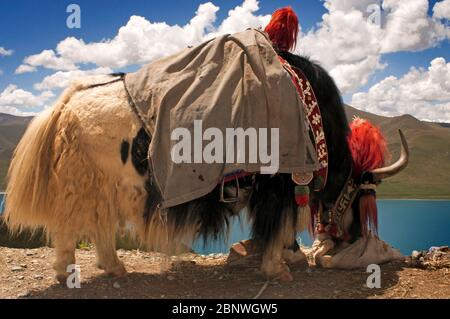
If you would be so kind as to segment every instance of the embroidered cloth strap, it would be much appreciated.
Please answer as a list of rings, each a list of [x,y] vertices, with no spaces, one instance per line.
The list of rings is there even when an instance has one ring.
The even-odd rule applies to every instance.
[[[324,189],[327,182],[329,157],[328,155],[328,151],[321,113],[315,94],[310,83],[302,71],[297,68],[293,67],[285,60],[280,56],[278,57],[284,68],[290,75],[296,87],[305,108],[307,123],[314,138],[315,147],[318,160],[320,164],[319,170],[315,172],[316,179],[319,176],[320,183],[314,186],[316,191],[319,191]]]
[[[346,234],[344,228],[344,216],[346,211],[350,208],[354,201],[357,195],[360,190],[360,186],[356,183],[352,177],[351,173],[341,193],[332,210],[326,212],[322,212],[322,216],[319,216],[318,220],[317,229],[317,233],[327,233],[336,238],[341,239],[345,239]]]

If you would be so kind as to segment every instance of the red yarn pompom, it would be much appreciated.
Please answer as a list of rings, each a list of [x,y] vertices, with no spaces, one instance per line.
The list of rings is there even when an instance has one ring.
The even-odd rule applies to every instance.
[[[305,195],[296,195],[295,198],[297,205],[301,207],[307,206],[309,203],[309,195],[307,194],[303,194]]]
[[[299,22],[298,18],[296,14],[291,7],[284,7],[286,8],[279,9],[273,13],[271,20],[265,29],[265,31],[268,35],[274,45],[277,46],[280,51],[287,51],[291,50],[295,48],[297,42],[297,38],[299,30]]]
[[[362,173],[384,166],[386,158],[388,155],[387,143],[385,138],[379,129],[368,121],[357,117],[350,125],[351,131],[348,140],[349,147],[353,158],[353,171],[355,178],[359,178]]]

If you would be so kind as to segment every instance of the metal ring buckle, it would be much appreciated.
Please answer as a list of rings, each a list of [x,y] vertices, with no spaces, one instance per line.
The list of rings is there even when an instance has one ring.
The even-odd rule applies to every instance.
[[[235,203],[239,201],[240,189],[239,180],[237,176],[235,175],[234,174],[236,186],[236,197],[232,198],[225,198],[225,186],[224,188],[225,182],[225,178],[222,179],[220,190],[220,202],[225,203]]]

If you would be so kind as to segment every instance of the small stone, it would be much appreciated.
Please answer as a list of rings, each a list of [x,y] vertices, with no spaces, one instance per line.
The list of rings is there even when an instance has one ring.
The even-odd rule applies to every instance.
[[[221,276],[217,279],[221,280],[225,277]]]
[[[21,293],[17,295],[17,298],[25,298],[30,296],[30,293],[28,292],[24,292],[26,293]]]
[[[175,277],[171,275],[167,276],[167,278],[170,282],[171,281],[175,280]]]
[[[165,298],[166,297],[163,293],[160,297],[161,298]]]
[[[18,280],[22,280],[26,277],[22,276],[18,276],[17,278]]]
[[[36,254],[35,252],[31,251],[26,251],[26,256],[32,256]]]
[[[27,265],[25,264],[20,264],[20,267],[25,268],[27,268]]]
[[[24,269],[23,267],[19,266],[13,266],[11,269],[11,271],[16,272],[23,271]]]
[[[419,259],[419,258],[421,255],[422,254],[418,251],[416,250],[415,249],[412,253],[411,257],[414,259]]]
[[[197,283],[197,279],[194,279],[193,282],[195,285]]]
[[[118,282],[114,282],[113,287],[116,289],[120,289],[121,287],[121,286]]]
[[[35,274],[34,279],[41,280],[45,278],[41,275],[36,275]]]

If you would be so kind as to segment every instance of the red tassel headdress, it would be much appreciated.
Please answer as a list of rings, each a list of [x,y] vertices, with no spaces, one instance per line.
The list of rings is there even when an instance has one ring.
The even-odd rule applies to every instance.
[[[368,121],[356,117],[350,126],[351,132],[348,141],[353,160],[353,173],[356,181],[361,181],[362,175],[365,173],[384,166],[388,153],[386,140],[380,130]],[[376,199],[375,185],[363,184],[362,186],[363,190],[360,199],[359,207],[360,211],[360,219],[363,235],[367,235],[371,229],[376,235],[378,231],[378,215]]]
[[[350,126],[351,132],[348,141],[349,146],[353,160],[353,172],[355,178],[359,179],[363,173],[382,167],[385,163],[385,158],[388,153],[387,148],[387,143],[385,138],[379,129],[368,121],[360,118],[355,118]]]
[[[299,22],[298,18],[296,14],[291,7],[284,7],[286,8],[279,9],[273,13],[271,20],[265,29],[265,31],[268,35],[274,46],[278,48],[278,50],[283,51],[287,51],[291,50],[295,48],[297,42],[297,38],[299,30]]]

